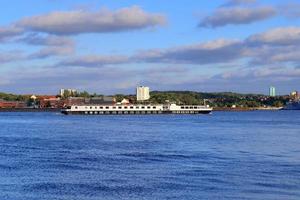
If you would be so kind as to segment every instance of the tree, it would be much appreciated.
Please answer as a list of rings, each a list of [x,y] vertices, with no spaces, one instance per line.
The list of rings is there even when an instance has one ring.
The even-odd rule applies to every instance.
[[[83,92],[78,93],[78,97],[90,98],[88,97],[92,96],[86,91],[83,91]]]
[[[274,101],[273,106],[276,107],[283,107],[283,103],[282,102],[277,100],[278,101]]]

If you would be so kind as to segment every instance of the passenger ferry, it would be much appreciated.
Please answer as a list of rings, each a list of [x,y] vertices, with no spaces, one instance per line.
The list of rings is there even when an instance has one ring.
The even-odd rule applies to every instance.
[[[207,105],[184,105],[168,104],[164,105],[161,104],[157,105],[77,105],[67,106],[66,108],[61,110],[62,113],[67,115],[70,114],[93,115],[109,115],[140,114],[208,114],[212,112],[212,108]]]

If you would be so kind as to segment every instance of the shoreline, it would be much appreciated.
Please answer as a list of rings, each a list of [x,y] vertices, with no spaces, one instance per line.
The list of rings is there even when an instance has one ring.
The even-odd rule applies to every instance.
[[[281,108],[274,107],[270,108],[262,108],[258,107],[260,108],[214,108],[213,111],[219,111],[234,112],[242,112],[257,111],[279,111],[283,109]]]
[[[61,112],[61,109],[59,108],[0,108],[0,112]],[[242,108],[213,108],[213,113],[214,111],[219,112],[219,111],[228,112],[241,112],[258,111],[278,111],[281,109],[279,108]]]
[[[62,110],[59,108],[0,108],[0,112],[59,112]]]

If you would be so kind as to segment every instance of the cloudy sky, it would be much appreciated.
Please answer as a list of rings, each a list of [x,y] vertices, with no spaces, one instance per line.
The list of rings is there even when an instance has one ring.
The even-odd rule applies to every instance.
[[[134,88],[138,85],[148,85],[153,90],[188,90],[213,92],[228,91],[247,93],[267,93],[270,85],[275,86],[280,94],[285,94],[293,90],[300,90],[300,2],[291,0],[218,0],[210,1],[180,0],[98,0],[11,0],[0,3],[0,92],[24,93],[56,94],[60,88],[75,88],[104,94],[127,93],[134,93]]]

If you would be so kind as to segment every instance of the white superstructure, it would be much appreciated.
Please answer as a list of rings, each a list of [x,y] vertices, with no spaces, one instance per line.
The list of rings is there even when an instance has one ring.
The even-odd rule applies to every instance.
[[[61,111],[65,114],[79,114],[92,115],[115,114],[208,114],[213,110],[209,106],[189,105],[183,105],[169,104],[163,105],[160,104],[156,105],[79,105],[75,105],[69,106]]]
[[[140,86],[136,88],[136,95],[137,101],[145,101],[150,99],[150,91],[149,87],[141,86]]]

